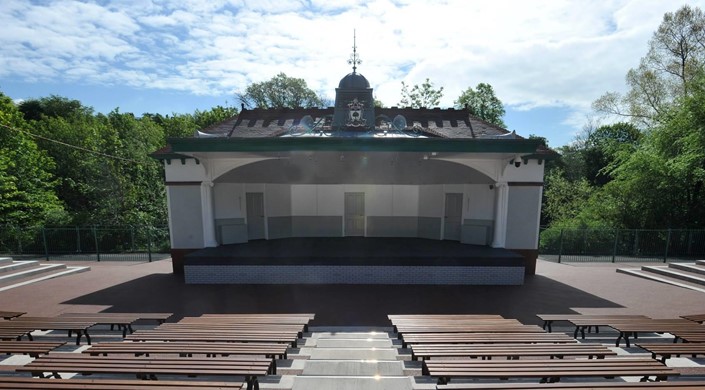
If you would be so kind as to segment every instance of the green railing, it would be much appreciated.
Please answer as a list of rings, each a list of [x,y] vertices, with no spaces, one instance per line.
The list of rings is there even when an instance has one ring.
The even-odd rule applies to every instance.
[[[611,262],[644,261],[666,262],[670,260],[685,260],[705,258],[705,230],[666,229],[662,230],[632,229],[568,229],[548,228],[542,230],[540,235],[539,252],[542,258],[559,262]]]
[[[97,260],[152,261],[169,257],[168,253],[170,248],[168,227],[140,226],[82,226],[60,227],[39,227],[21,228],[13,226],[0,226],[0,253],[6,255],[18,258],[43,258],[47,260]]]

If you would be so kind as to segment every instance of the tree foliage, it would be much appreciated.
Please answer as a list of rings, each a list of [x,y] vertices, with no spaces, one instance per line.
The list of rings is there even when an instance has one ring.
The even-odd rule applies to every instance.
[[[705,17],[700,9],[685,5],[673,13],[666,13],[661,24],[649,43],[649,49],[637,68],[629,70],[626,79],[629,90],[625,96],[615,92],[608,92],[593,103],[593,107],[599,112],[631,118],[638,126],[650,126],[656,121],[681,98],[688,95],[690,90],[689,86],[705,62]]]
[[[443,87],[436,89],[431,81],[427,78],[421,85],[415,85],[410,89],[404,81],[402,81],[401,99],[398,106],[413,108],[430,108],[438,106],[439,102],[443,95]]]
[[[236,96],[246,108],[303,108],[324,107],[327,103],[326,99],[322,98],[315,92],[308,87],[305,79],[290,77],[283,73],[279,73],[270,80],[251,84],[247,87],[244,93],[237,93]]]
[[[479,83],[474,90],[471,86],[461,94],[455,102],[457,108],[467,107],[471,114],[490,123],[494,124],[501,127],[507,127],[502,119],[505,113],[505,110],[501,101],[497,98],[491,85],[486,83]]]

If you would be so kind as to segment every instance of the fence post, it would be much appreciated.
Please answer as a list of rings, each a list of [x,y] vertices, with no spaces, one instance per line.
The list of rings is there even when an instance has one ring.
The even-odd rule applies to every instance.
[[[615,229],[615,237],[613,247],[612,259],[612,263],[615,263],[616,259],[616,254],[618,246],[619,230],[620,229]]]
[[[92,230],[93,232],[95,245],[97,261],[100,262],[100,253],[97,234],[97,229],[95,225],[94,224]]]
[[[558,263],[561,263],[562,252],[563,244],[563,229],[561,229],[559,239],[559,248],[558,259]]]
[[[131,244],[131,251],[134,252],[135,252],[135,245],[134,230],[134,226],[132,225],[130,225]]]
[[[76,241],[77,253],[81,253],[82,252],[81,248],[80,231],[79,226],[75,226],[76,234]]]
[[[688,232],[688,240],[687,251],[687,255],[690,256],[692,251],[692,236],[693,232],[694,231],[690,230]]]
[[[152,250],[151,252],[152,247],[152,243],[151,226],[147,226],[147,235],[148,255],[148,261],[151,262],[152,262]]]
[[[46,235],[46,230],[43,226],[42,228],[42,237],[45,255],[47,261],[49,261],[49,254],[48,249]]]
[[[667,238],[665,251],[664,256],[664,263],[666,263],[668,258],[669,249],[671,238],[672,231],[671,228],[669,228]]]

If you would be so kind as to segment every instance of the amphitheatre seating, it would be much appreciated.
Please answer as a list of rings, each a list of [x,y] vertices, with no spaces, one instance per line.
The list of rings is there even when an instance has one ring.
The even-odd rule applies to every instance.
[[[678,372],[653,359],[647,358],[607,358],[603,359],[537,359],[515,360],[482,360],[472,359],[432,360],[423,362],[422,374],[438,378],[438,384],[446,384],[453,378],[488,378],[501,379],[524,378],[541,378],[541,382],[556,382],[565,377],[602,377],[611,378],[620,376],[641,377],[644,381],[653,376],[657,380],[663,380],[670,376],[677,376]]]
[[[675,343],[679,340],[688,343],[705,343],[705,332],[701,331],[682,331],[676,330],[671,332],[675,337]]]
[[[637,336],[638,333],[648,332],[649,333],[670,333],[675,335],[679,333],[700,333],[705,337],[705,327],[694,322],[682,319],[649,319],[641,320],[636,319],[632,320],[614,320],[606,324],[619,332],[615,345],[619,346],[621,339],[625,341],[626,347],[630,347],[630,336]]]
[[[134,380],[96,379],[60,379],[38,378],[16,377],[0,377],[0,389],[31,390],[41,389],[50,390],[166,390],[209,390],[226,389],[241,390],[245,382],[239,381],[226,382],[196,381],[156,381]]]
[[[475,333],[431,333],[407,334],[402,336],[402,347],[405,348],[409,345],[432,344],[487,344],[500,343],[505,344],[509,343],[516,344],[566,343],[577,343],[577,340],[563,333],[486,333],[479,332]]]
[[[55,349],[66,344],[63,342],[45,342],[23,341],[0,341],[0,353],[11,354],[24,354],[33,357],[37,357],[41,354],[46,354]]]
[[[664,362],[669,358],[675,355],[677,357],[681,355],[690,355],[695,358],[698,355],[705,355],[705,343],[639,343],[636,345],[652,353],[652,358],[656,359],[658,355],[661,356],[661,361]]]
[[[20,340],[24,335],[28,335],[28,331],[23,328],[17,329],[13,328],[9,328],[3,329],[5,328],[0,327],[0,340],[4,341],[15,340]]]
[[[222,331],[244,331],[251,330],[288,331],[296,332],[299,338],[303,337],[303,325],[291,324],[259,324],[247,323],[243,324],[235,323],[205,323],[185,323],[180,322],[176,323],[164,323],[153,330],[176,331],[208,330],[221,332]]]
[[[195,355],[205,355],[209,357],[237,355],[250,355],[266,357],[272,359],[272,374],[276,374],[276,359],[287,359],[287,345],[274,343],[232,343],[210,342],[101,342],[93,345],[82,352],[94,356],[101,355],[105,356],[115,354],[131,354],[135,356],[155,354],[174,354],[183,357],[191,357]]]
[[[201,375],[211,375],[244,376],[249,389],[258,389],[258,377],[270,374],[271,366],[271,359],[252,357],[247,356],[211,358],[177,358],[133,356],[109,357],[72,353],[51,353],[40,357],[24,366],[16,368],[17,372],[29,372],[34,376],[42,377],[46,371],[56,378],[60,378],[59,372],[71,372],[85,375],[90,374],[135,374],[141,379],[157,379],[157,375],[163,374],[172,375],[185,375],[191,377]]]
[[[399,339],[403,339],[404,335],[410,334],[433,333],[544,333],[543,329],[535,325],[524,325],[520,323],[497,323],[460,324],[456,325],[451,324],[407,325],[397,324],[396,327],[397,334]]]
[[[25,312],[3,311],[0,311],[0,317],[6,320],[11,320],[11,319],[19,317],[27,313]]]
[[[452,384],[438,385],[436,390],[476,390],[483,389],[490,390],[519,390],[534,389],[567,390],[597,390],[601,389],[610,390],[618,390],[622,389],[629,390],[657,390],[700,389],[705,388],[705,381],[679,381],[677,382],[594,382],[580,383],[576,382],[568,383],[547,383],[538,385],[534,384],[521,383],[493,384],[486,383],[482,384]]]
[[[37,330],[63,330],[69,332],[69,336],[74,333],[77,333],[76,341],[76,345],[80,345],[81,336],[85,336],[87,343],[91,343],[90,335],[88,333],[88,329],[96,324],[95,322],[79,319],[64,319],[56,317],[20,317],[14,320],[0,321],[0,334],[7,330],[14,330],[24,332],[17,338],[21,338],[22,335],[27,335],[30,340],[33,340],[31,332]]]
[[[605,346],[589,344],[425,344],[412,346],[411,360],[428,360],[437,357],[461,357],[490,359],[498,356],[516,359],[523,357],[534,357],[538,356],[554,358],[562,358],[568,356],[575,356],[603,358],[607,356],[613,356],[617,354]]]
[[[613,320],[639,318],[644,319],[649,317],[641,315],[624,315],[602,314],[592,314],[588,315],[578,314],[537,314],[537,317],[543,321],[543,328],[549,332],[552,332],[552,324],[556,321],[563,321],[573,323],[574,320],[591,320],[597,323]],[[576,327],[574,334],[576,338],[580,327]],[[594,325],[597,331],[599,331],[598,327],[602,324],[598,325]],[[584,329],[582,329],[583,333]]]

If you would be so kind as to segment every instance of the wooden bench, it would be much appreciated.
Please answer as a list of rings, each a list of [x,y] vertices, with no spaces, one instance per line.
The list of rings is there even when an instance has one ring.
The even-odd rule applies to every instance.
[[[705,332],[699,331],[685,331],[675,330],[671,332],[675,337],[674,341],[676,342],[680,340],[684,342],[691,343],[705,343]]]
[[[438,385],[436,390],[478,390],[482,389],[491,390],[518,390],[535,389],[568,390],[595,390],[602,389],[617,390],[621,389],[630,390],[667,390],[690,389],[701,389],[705,388],[705,381],[679,381],[675,382],[592,382],[580,383],[576,382],[568,383],[550,383],[540,384],[518,383],[496,384],[492,383],[474,384],[452,384]]]
[[[499,356],[515,359],[522,357],[537,357],[562,358],[568,356],[575,356],[603,358],[616,355],[616,353],[603,345],[583,344],[569,344],[433,344],[413,345],[411,357],[414,361],[419,359],[426,360],[437,357],[461,357],[489,359]]]
[[[534,325],[525,325],[514,319],[482,319],[478,320],[474,319],[458,320],[440,320],[433,319],[429,320],[396,320],[392,322],[393,330],[395,333],[399,333],[401,328],[408,331],[415,328],[424,329],[453,329],[475,327],[486,327],[505,328],[529,326],[534,327]]]
[[[278,324],[299,325],[303,325],[303,331],[307,333],[309,323],[315,316],[314,314],[306,313],[300,314],[205,314],[199,317],[186,317],[179,321],[179,323],[212,323],[265,324]]]
[[[435,326],[408,326],[399,324],[397,327],[397,334],[399,339],[403,339],[404,335],[409,334],[436,333],[504,333],[546,333],[541,327],[534,325],[511,324],[507,325],[501,325],[497,324],[491,325],[457,325]]]
[[[705,337],[705,327],[696,323],[682,319],[667,320],[655,319],[650,319],[646,320],[635,320],[619,322],[611,322],[606,324],[619,332],[615,345],[619,347],[620,340],[624,339],[626,347],[630,347],[630,336],[638,337],[638,333],[672,333],[676,338],[678,333],[689,333],[687,332],[702,333]]]
[[[681,355],[691,355],[694,359],[698,355],[705,355],[705,343],[638,343],[636,345],[646,350],[652,354],[652,358],[656,359],[658,355],[661,356],[661,361],[664,362],[669,358],[675,355],[677,358]]]
[[[402,339],[402,347],[405,348],[409,345],[430,344],[469,344],[520,343],[524,344],[555,343],[577,343],[577,340],[563,333],[509,333],[505,334],[501,333],[429,333],[413,334],[405,334]]]
[[[291,324],[259,324],[247,323],[243,324],[233,323],[212,323],[208,322],[198,323],[185,323],[180,322],[176,323],[165,323],[153,329],[156,330],[181,330],[188,331],[193,330],[234,331],[244,331],[251,330],[296,332],[299,338],[303,338],[304,327],[303,325]]]
[[[705,314],[696,314],[692,315],[686,315],[680,317],[694,322],[702,323],[705,323]]]
[[[245,342],[280,343],[289,344],[295,348],[298,341],[298,332],[292,331],[284,331],[270,332],[250,330],[234,331],[193,330],[184,331],[183,330],[139,330],[127,336],[125,340],[138,341],[170,341],[193,342],[201,341],[206,342]]]
[[[494,314],[391,314],[387,316],[390,321],[398,320],[411,319],[442,319],[446,320],[465,319],[503,319],[504,317],[500,315]]]
[[[19,329],[12,329],[10,328],[6,329],[0,328],[0,340],[4,341],[17,340],[21,340],[22,337],[28,334],[29,331],[23,328]]]
[[[6,320],[11,320],[11,319],[19,317],[27,313],[25,312],[24,312],[4,311],[0,311],[0,318],[2,318]]]
[[[37,357],[41,354],[46,354],[53,350],[62,346],[66,343],[62,342],[45,342],[23,341],[0,341],[0,353],[11,354],[24,354],[33,357]]]
[[[123,337],[125,337],[128,330],[131,334],[133,331],[132,325],[137,321],[142,320],[150,320],[157,321],[158,324],[162,324],[174,313],[100,313],[63,313],[59,315],[60,318],[77,319],[96,322],[98,324],[103,324],[110,325],[111,331],[116,326],[123,331]]]
[[[678,372],[653,359],[647,358],[607,358],[603,359],[537,359],[515,360],[479,360],[475,359],[433,360],[423,362],[422,374],[438,378],[438,384],[446,384],[453,378],[461,377],[466,378],[492,378],[499,379],[522,378],[541,378],[541,382],[556,382],[565,377],[604,377],[609,378],[626,376],[631,377],[638,376],[643,382],[653,375],[657,381],[664,380],[669,376],[677,376]]]
[[[276,374],[276,359],[286,359],[288,346],[280,343],[236,343],[214,342],[101,342],[93,345],[82,352],[94,356],[102,355],[106,356],[114,354],[132,354],[136,356],[155,354],[174,354],[184,357],[191,357],[195,355],[205,355],[209,357],[237,355],[250,355],[266,357],[272,359],[272,374]]]
[[[55,317],[21,317],[17,319],[6,321],[0,321],[0,334],[4,330],[14,329],[25,332],[21,335],[27,335],[30,340],[34,339],[30,333],[36,330],[63,330],[69,332],[69,338],[74,332],[76,335],[76,345],[80,345],[81,339],[84,335],[89,345],[91,341],[88,329],[96,324],[95,322],[85,321],[79,319],[73,320],[69,320],[59,319]]]
[[[157,379],[157,375],[163,374],[170,375],[185,375],[191,377],[202,375],[244,376],[249,390],[259,389],[258,377],[266,375],[271,371],[271,360],[265,358],[247,357],[221,357],[217,359],[146,357],[136,357],[130,356],[114,357],[92,356],[84,354],[70,353],[51,353],[40,357],[22,367],[17,367],[16,372],[28,372],[35,376],[43,377],[45,372],[50,372],[53,377],[60,378],[59,372],[71,372],[85,375],[94,374],[135,374],[140,379]]]
[[[623,315],[601,314],[592,314],[588,315],[578,314],[537,314],[537,317],[543,321],[543,328],[549,332],[552,332],[552,324],[556,321],[560,321],[571,322],[575,320],[592,320],[600,322],[618,319],[627,319],[638,318],[645,319],[649,317],[641,315]],[[577,337],[577,328],[574,333],[574,337]]]
[[[43,389],[48,390],[200,390],[214,390],[223,389],[240,390],[246,384],[241,381],[224,382],[206,381],[156,381],[134,380],[99,379],[60,379],[38,378],[16,377],[0,377],[0,389],[31,390]]]

